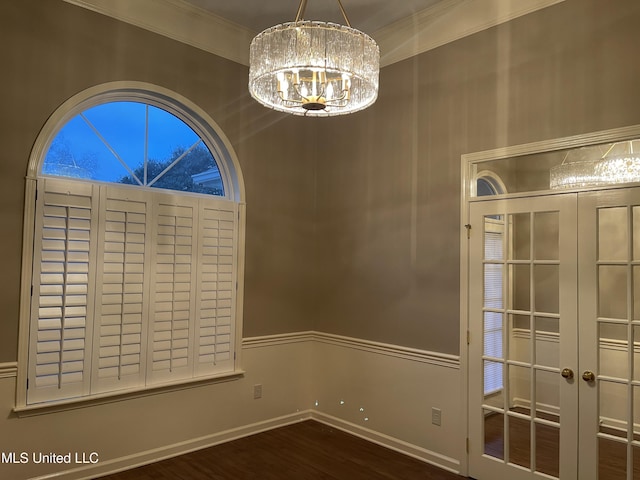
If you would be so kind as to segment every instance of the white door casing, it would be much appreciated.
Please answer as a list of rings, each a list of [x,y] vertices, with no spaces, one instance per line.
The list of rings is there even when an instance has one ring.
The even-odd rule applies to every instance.
[[[544,478],[548,475],[566,478],[575,478],[577,453],[577,411],[573,406],[577,404],[577,389],[575,378],[564,379],[561,375],[563,369],[577,370],[576,251],[576,196],[569,194],[530,198],[506,199],[475,202],[470,205],[470,223],[472,227],[469,248],[469,331],[469,430],[470,438],[469,473],[478,479],[505,478]],[[537,455],[536,443],[547,441],[548,436],[562,438],[558,443],[560,465],[550,465]],[[497,219],[504,222],[503,248],[500,252],[486,250],[486,235],[495,233],[494,225]],[[502,390],[485,396],[484,378],[496,370],[502,373]],[[488,332],[496,320],[502,324],[502,351],[491,351]],[[488,282],[495,282],[496,271],[502,279],[502,298],[497,301]],[[550,242],[547,233],[550,223],[563,226]],[[529,432],[528,437],[516,439],[516,426]],[[549,356],[549,348],[554,348],[556,353]]]
[[[640,350],[636,345],[640,340],[640,187],[609,190],[470,202],[469,211],[472,228],[469,243],[469,417],[469,475],[480,480],[499,478],[550,478],[544,474],[564,479],[599,480],[640,478]],[[549,438],[536,435],[539,430],[557,429],[558,472],[545,471],[550,467],[536,455],[538,443]],[[495,224],[496,217],[504,220],[503,259],[485,251],[485,225]],[[487,353],[484,323],[491,314],[502,319],[502,353],[496,358],[495,351]],[[485,397],[483,383],[486,363],[497,365],[503,375],[503,389],[497,394]],[[487,304],[486,282],[494,278],[486,272],[499,270],[502,278],[502,305]],[[557,259],[537,255],[537,244],[554,242],[557,237]],[[493,451],[496,418],[500,420],[503,451]],[[514,426],[531,428],[528,443],[517,438]],[[543,218],[557,211],[557,235]],[[546,298],[553,289],[558,291],[558,312],[554,312],[553,300]],[[522,302],[522,282],[529,293],[530,305]],[[561,371],[566,368],[572,370],[573,378],[564,378]],[[557,283],[548,279],[557,265]],[[555,319],[558,323],[557,333],[550,327]],[[557,389],[557,405],[553,401],[553,389]],[[523,272],[528,273],[529,282],[523,281]],[[524,244],[530,255],[522,255]],[[536,230],[538,217],[543,228]],[[495,232],[495,227],[488,227],[486,231]]]

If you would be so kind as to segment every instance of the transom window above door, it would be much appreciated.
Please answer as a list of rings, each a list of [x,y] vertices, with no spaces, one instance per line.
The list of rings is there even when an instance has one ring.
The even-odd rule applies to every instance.
[[[490,158],[487,151],[465,155],[467,161],[463,167],[469,170],[465,173],[470,181],[465,182],[468,196],[480,200],[480,197],[493,194],[517,196],[524,193],[541,192],[561,192],[610,188],[640,184],[640,140],[637,126],[604,132],[599,132],[597,136],[582,135],[500,149],[492,152]],[[502,178],[504,190],[497,194],[494,178]]]
[[[42,174],[179,191],[224,196],[225,192],[219,168],[215,158],[199,134],[177,116],[157,106],[135,101],[113,101],[88,108],[71,118],[60,130],[51,143],[42,166]]]

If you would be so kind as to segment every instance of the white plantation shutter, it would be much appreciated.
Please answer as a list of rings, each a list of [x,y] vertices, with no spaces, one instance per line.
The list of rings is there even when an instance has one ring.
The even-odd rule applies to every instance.
[[[200,220],[199,277],[200,295],[198,308],[199,338],[196,374],[201,375],[233,370],[233,348],[235,333],[233,328],[236,282],[234,266],[236,262],[238,213],[236,203],[217,201],[215,202],[203,202],[200,211]]]
[[[39,180],[38,216],[36,223],[29,371],[28,404],[142,388],[151,385],[232,372],[235,367],[235,312],[237,273],[238,207],[234,202],[193,196],[188,197],[132,188],[53,179]]]
[[[98,265],[96,283],[97,289],[94,341],[93,384],[92,393],[96,393],[143,385],[145,381],[146,327],[146,309],[145,294],[149,280],[148,237],[147,231],[148,197],[145,192],[106,186],[101,191],[100,223]]]
[[[96,223],[92,213],[96,202],[93,185],[55,180],[38,180],[38,211],[34,249],[32,308],[27,399],[28,403],[76,397],[87,393],[90,367],[90,344],[92,325],[92,293],[91,278],[93,274]]]
[[[151,316],[150,363],[152,367],[149,378],[153,382],[161,382],[189,377],[193,375],[193,359],[194,317],[196,289],[196,240],[197,199],[176,197],[181,202],[176,204],[176,198],[157,194],[154,224],[154,249],[153,300],[151,308]]]

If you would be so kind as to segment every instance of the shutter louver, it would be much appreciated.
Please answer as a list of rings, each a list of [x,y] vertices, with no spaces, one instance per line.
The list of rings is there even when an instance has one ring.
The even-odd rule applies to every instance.
[[[85,394],[88,390],[89,367],[90,339],[92,320],[91,289],[93,240],[92,211],[94,202],[92,186],[53,180],[40,180],[38,188],[41,194],[39,201],[42,214],[37,220],[34,253],[34,283],[32,303],[32,328],[36,333],[31,335],[28,403],[68,398]]]
[[[142,339],[146,337],[145,316],[145,273],[147,235],[146,230],[147,214],[147,203],[142,195],[116,188],[104,188],[101,200],[101,216],[104,227],[101,231],[99,260],[97,278],[97,301],[95,343],[96,357],[94,361],[93,393],[144,385],[145,345]]]
[[[150,373],[152,382],[175,380],[192,376],[193,339],[194,331],[192,325],[193,305],[195,301],[194,274],[196,268],[194,232],[195,227],[194,206],[187,204],[178,205],[165,203],[161,199],[156,206],[154,271],[154,300],[151,307],[153,317],[152,322],[151,355],[152,369]]]
[[[199,321],[199,336],[197,374],[202,375],[233,370],[233,359],[232,355],[234,338],[233,323],[235,296],[235,272],[233,267],[236,256],[236,248],[237,210],[235,205],[224,205],[217,208],[205,206],[201,208],[201,213],[199,273],[200,297],[198,313]]]

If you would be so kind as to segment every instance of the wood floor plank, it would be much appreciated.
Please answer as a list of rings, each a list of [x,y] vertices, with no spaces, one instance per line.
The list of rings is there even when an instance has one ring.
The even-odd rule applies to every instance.
[[[310,420],[255,435],[127,471],[102,477],[102,480],[267,480],[461,480],[462,477],[315,421]]]

